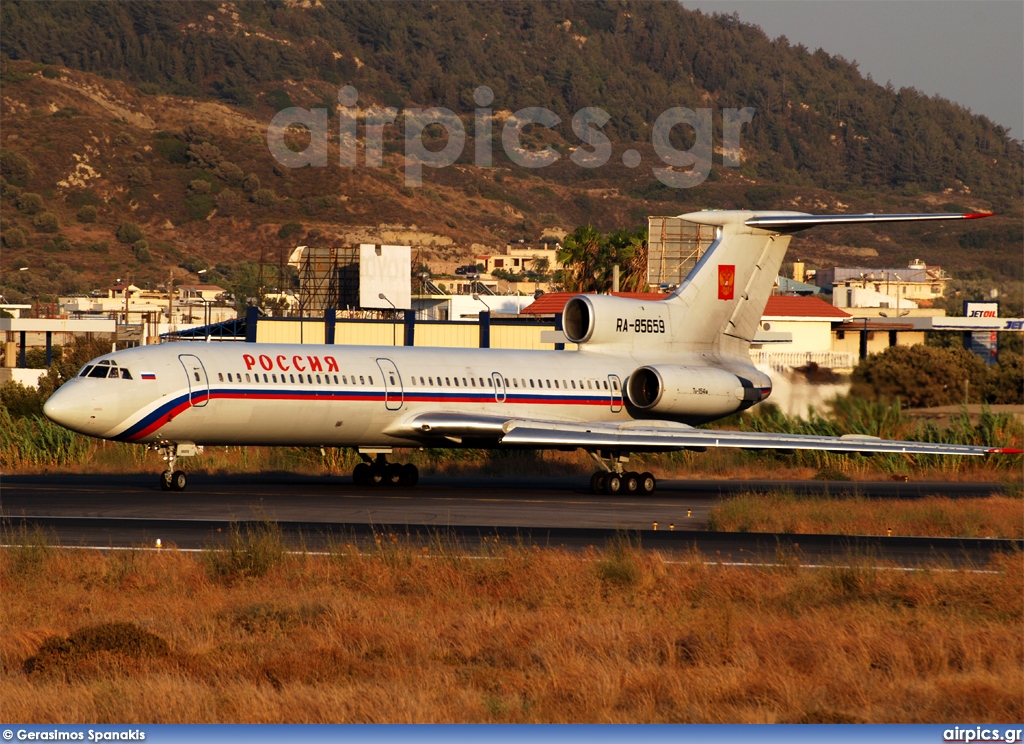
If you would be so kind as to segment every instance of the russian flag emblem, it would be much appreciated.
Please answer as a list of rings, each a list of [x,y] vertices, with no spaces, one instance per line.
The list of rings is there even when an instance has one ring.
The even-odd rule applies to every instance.
[[[141,379],[146,380],[155,380],[156,378],[155,373],[149,372],[141,372]]]

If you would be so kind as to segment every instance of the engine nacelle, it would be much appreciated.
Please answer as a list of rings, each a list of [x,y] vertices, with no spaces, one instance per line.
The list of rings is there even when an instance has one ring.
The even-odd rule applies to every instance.
[[[663,344],[671,338],[670,317],[669,307],[664,302],[655,300],[641,300],[604,295],[587,294],[574,296],[565,305],[562,318],[564,332],[569,341],[580,344],[625,344],[634,345],[639,341],[646,341],[656,344]]]
[[[639,368],[628,378],[627,391],[629,402],[640,410],[666,415],[698,417],[719,417],[743,410],[767,398],[771,391],[771,384],[767,377],[752,382],[724,370],[708,367],[691,367],[672,365],[653,365]]]

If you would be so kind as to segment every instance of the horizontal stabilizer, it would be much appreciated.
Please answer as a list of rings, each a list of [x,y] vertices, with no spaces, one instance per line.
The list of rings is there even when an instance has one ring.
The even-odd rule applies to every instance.
[[[826,224],[852,224],[965,219],[977,219],[992,216],[991,213],[975,212],[977,213],[939,213],[881,214],[827,215],[793,214],[764,215],[756,216],[744,221],[744,225],[765,229],[771,229],[789,232]]]

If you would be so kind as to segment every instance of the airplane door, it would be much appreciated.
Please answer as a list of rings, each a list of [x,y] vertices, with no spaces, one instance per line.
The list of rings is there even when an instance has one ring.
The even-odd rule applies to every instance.
[[[499,373],[495,372],[492,374],[492,378],[494,389],[495,398],[496,402],[501,403],[505,402],[506,398],[506,389],[504,377]]]
[[[608,380],[610,396],[610,404],[611,412],[616,413],[621,412],[623,403],[622,396],[622,390],[620,378],[616,375],[608,375]]]
[[[392,360],[385,358],[377,358],[376,362],[382,374],[384,380],[385,392],[385,405],[387,410],[396,411],[401,409],[404,403],[404,390],[401,378],[396,366]]]
[[[180,354],[179,360],[185,371],[188,380],[190,392],[189,398],[192,407],[206,407],[209,397],[209,383],[205,368],[198,357],[188,354]]]

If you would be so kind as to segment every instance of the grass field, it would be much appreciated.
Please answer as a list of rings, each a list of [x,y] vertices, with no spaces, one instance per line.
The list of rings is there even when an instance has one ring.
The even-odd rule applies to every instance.
[[[0,695],[6,719],[28,722],[772,722],[931,722],[952,720],[1019,721],[1024,715],[1024,568],[1020,554],[998,559],[985,572],[954,570],[899,571],[873,568],[864,560],[824,569],[722,567],[693,559],[670,563],[621,541],[586,555],[497,545],[473,555],[437,543],[425,553],[390,538],[363,555],[341,545],[329,555],[286,554],[272,524],[256,535],[236,535],[230,551],[214,553],[80,551],[48,547],[35,535],[15,536],[22,545],[0,551],[3,586]]]
[[[830,497],[797,495],[790,491],[782,490],[770,493],[748,493],[728,498],[709,511],[707,529],[714,531],[741,532],[775,532],[809,534],[877,535],[1024,539],[1024,501],[1018,497],[993,496],[985,498],[952,499],[933,495],[918,499],[873,499],[857,496]]]

